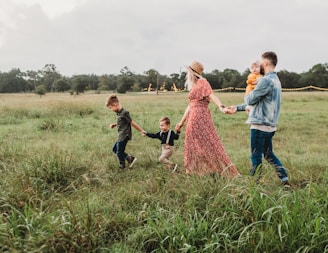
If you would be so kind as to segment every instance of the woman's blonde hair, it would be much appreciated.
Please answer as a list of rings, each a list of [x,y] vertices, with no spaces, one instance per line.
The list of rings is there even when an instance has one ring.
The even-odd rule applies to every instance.
[[[195,75],[195,72],[191,69],[187,67],[186,70],[186,77],[185,86],[187,90],[191,90],[193,86],[199,78],[199,77]]]

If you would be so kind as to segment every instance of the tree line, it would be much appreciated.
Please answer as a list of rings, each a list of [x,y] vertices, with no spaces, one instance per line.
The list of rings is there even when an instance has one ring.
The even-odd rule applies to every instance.
[[[18,68],[14,68],[8,72],[0,72],[0,93],[34,92],[41,95],[47,92],[69,92],[73,94],[77,94],[82,93],[88,90],[93,90],[97,92],[106,91],[110,90],[119,93],[124,93],[132,91],[167,90],[183,90],[186,72],[177,73],[173,73],[169,75],[162,75],[154,69],[150,69],[142,74],[136,74],[127,67],[122,68],[119,74],[105,74],[101,75],[87,74],[68,76],[61,75],[54,64],[46,64],[43,69],[35,71],[31,70],[23,72]],[[328,88],[328,63],[323,64],[316,64],[306,72],[300,73],[291,72],[284,70],[277,72],[283,88],[299,88],[311,85],[323,88]],[[233,69],[226,69],[222,71],[214,70],[211,72],[202,74],[209,82],[213,89],[223,89],[228,87],[239,88],[246,88],[245,82],[249,73],[248,69],[241,73]]]

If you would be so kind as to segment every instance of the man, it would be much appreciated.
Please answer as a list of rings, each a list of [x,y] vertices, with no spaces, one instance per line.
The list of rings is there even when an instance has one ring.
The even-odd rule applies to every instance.
[[[264,77],[261,78],[253,91],[248,94],[244,99],[246,104],[242,105],[228,107],[224,112],[232,114],[238,111],[245,111],[246,105],[252,106],[246,123],[250,124],[251,134],[250,133],[251,154],[252,168],[250,172],[251,176],[257,176],[257,181],[260,179],[262,171],[262,155],[274,168],[283,185],[290,187],[286,170],[278,158],[273,152],[272,139],[276,131],[280,112],[281,96],[281,84],[276,72],[275,69],[277,62],[277,55],[273,52],[266,52],[262,54],[261,68],[264,72]]]

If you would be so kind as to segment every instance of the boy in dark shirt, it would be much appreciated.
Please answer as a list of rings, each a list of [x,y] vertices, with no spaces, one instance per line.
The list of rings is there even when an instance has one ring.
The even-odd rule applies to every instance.
[[[144,136],[147,136],[151,138],[156,138],[161,140],[162,148],[162,153],[160,157],[159,156],[159,161],[167,168],[173,168],[174,173],[177,169],[178,164],[174,164],[168,159],[173,155],[174,151],[174,140],[178,140],[180,132],[175,133],[174,131],[170,130],[170,119],[167,117],[162,117],[159,121],[159,126],[161,131],[160,131],[156,133],[149,133],[145,131],[142,132]]]
[[[117,156],[119,160],[120,165],[119,166],[120,170],[125,168],[125,160],[127,160],[130,168],[131,168],[137,159],[137,158],[124,152],[128,141],[132,139],[132,134],[131,125],[139,131],[143,133],[143,130],[137,123],[132,120],[130,116],[129,111],[125,110],[120,103],[116,95],[110,95],[106,100],[106,105],[109,109],[117,114],[117,122],[114,124],[110,124],[109,126],[112,130],[112,128],[117,127],[118,131],[118,136],[117,140],[114,145],[112,150]]]

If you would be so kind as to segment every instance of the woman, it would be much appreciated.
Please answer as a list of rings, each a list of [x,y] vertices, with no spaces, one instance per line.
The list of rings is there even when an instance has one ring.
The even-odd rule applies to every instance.
[[[223,146],[214,126],[208,105],[210,101],[214,102],[221,110],[221,112],[224,107],[219,98],[215,96],[211,87],[207,80],[202,77],[203,65],[198,62],[194,62],[187,68],[186,84],[189,91],[189,104],[181,120],[176,126],[176,131],[180,131],[187,120],[185,135],[184,160],[184,166],[186,170],[186,173],[195,173],[199,175],[212,174],[218,172],[221,176],[232,177],[236,176],[240,174],[235,166],[232,164],[230,159],[225,151]]]

